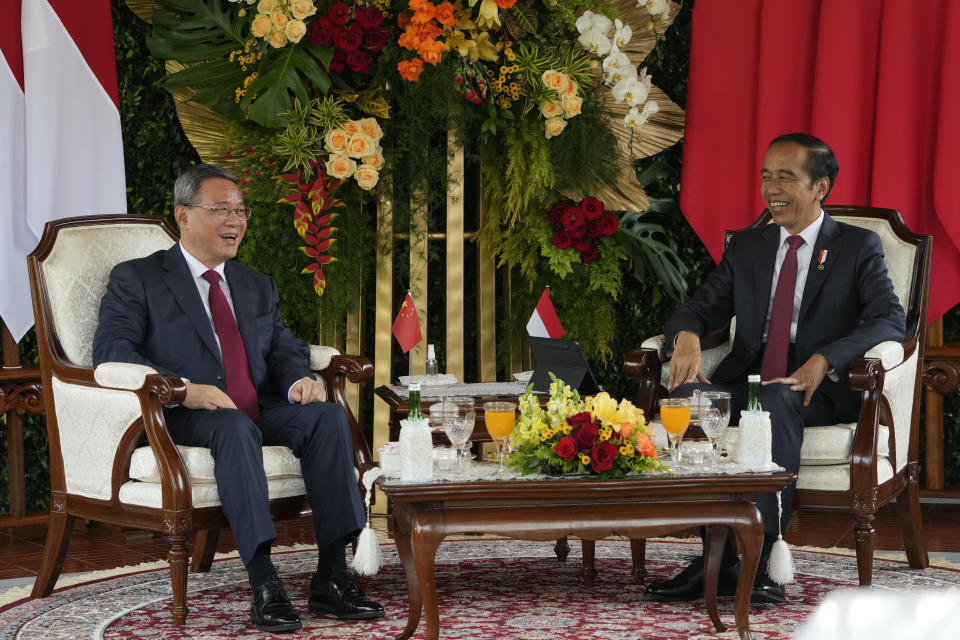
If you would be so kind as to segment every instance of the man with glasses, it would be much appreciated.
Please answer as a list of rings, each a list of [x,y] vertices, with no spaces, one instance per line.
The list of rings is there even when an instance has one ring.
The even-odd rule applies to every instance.
[[[352,620],[372,619],[385,615],[382,606],[366,598],[345,566],[345,545],[363,528],[365,519],[353,467],[352,439],[344,411],[326,400],[326,390],[310,373],[308,347],[281,322],[277,285],[271,277],[232,261],[243,238],[251,211],[245,204],[235,176],[218,166],[202,164],[182,172],[174,186],[175,217],[181,233],[181,241],[169,249],[115,266],[102,301],[94,345],[94,363],[115,361],[145,364],[162,374],[183,377],[188,392],[182,405],[164,408],[166,423],[175,443],[209,448],[214,459],[218,492],[253,589],[251,620],[259,631],[284,633],[302,628],[270,558],[270,545],[277,536],[270,517],[268,492],[261,451],[263,445],[289,446],[300,460],[308,498],[312,507],[319,562],[310,586],[309,611]]]

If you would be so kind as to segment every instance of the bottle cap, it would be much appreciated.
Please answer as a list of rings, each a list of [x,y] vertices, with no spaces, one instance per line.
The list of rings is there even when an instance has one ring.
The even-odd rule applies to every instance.
[[[427,359],[435,359],[435,354],[434,343],[433,345],[432,343],[427,345]]]
[[[418,393],[421,389],[421,386],[419,382],[411,382],[408,386],[408,392],[417,391]]]
[[[747,379],[748,383],[761,382],[761,376],[758,374],[750,374]]]

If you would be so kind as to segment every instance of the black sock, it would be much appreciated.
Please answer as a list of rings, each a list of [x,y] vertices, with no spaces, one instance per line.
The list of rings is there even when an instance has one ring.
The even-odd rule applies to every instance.
[[[318,558],[317,569],[314,580],[319,581],[324,581],[329,580],[332,576],[338,572],[346,569],[345,544],[343,541],[339,540],[318,548]]]
[[[252,558],[246,566],[249,581],[252,587],[256,589],[270,580],[277,577],[277,572],[270,558],[271,542],[265,542],[257,547]]]

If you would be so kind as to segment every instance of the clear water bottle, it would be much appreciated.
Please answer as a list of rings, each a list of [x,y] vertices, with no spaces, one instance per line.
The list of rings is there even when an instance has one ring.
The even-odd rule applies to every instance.
[[[433,448],[432,435],[428,421],[423,416],[420,399],[420,385],[412,382],[409,386],[409,410],[407,419],[401,420],[400,436],[401,480],[405,482],[422,482],[431,480],[433,476]]]
[[[427,356],[425,364],[426,371],[426,375],[431,376],[435,376],[439,374],[439,369],[438,362],[436,358],[434,344],[427,344]]]

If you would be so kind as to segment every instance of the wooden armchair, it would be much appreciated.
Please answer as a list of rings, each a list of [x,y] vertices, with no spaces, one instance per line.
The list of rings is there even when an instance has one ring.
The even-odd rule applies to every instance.
[[[117,263],[171,247],[178,236],[162,216],[101,215],[49,221],[37,249],[27,258],[37,331],[50,454],[51,510],[43,559],[32,597],[47,597],[54,587],[68,549],[75,517],[165,533],[170,542],[169,559],[173,592],[172,614],[176,625],[186,620],[187,537],[196,533],[191,567],[194,572],[210,570],[220,528],[227,526],[213,475],[213,460],[207,448],[175,446],[165,426],[162,406],[183,401],[186,391],[180,379],[161,376],[147,366],[110,362],[92,368],[92,348],[101,300],[111,270]],[[346,381],[357,383],[372,379],[372,366],[368,358],[339,355],[335,348],[311,346],[311,366],[326,384],[330,400],[345,407],[353,438],[355,465],[360,473],[373,465],[369,446],[344,394]],[[293,518],[309,512],[299,461],[287,447],[263,447],[273,518]],[[137,447],[145,434],[150,446]]]
[[[850,367],[850,386],[863,392],[859,422],[805,429],[794,507],[798,509],[837,509],[847,511],[854,519],[859,580],[861,585],[871,585],[872,577],[875,513],[884,505],[896,498],[898,517],[910,566],[921,570],[928,565],[919,507],[918,466],[919,408],[921,388],[921,363],[925,337],[932,237],[911,233],[896,210],[863,207],[825,206],[826,212],[837,220],[873,230],[880,236],[890,277],[906,316],[906,337],[902,343],[886,342],[874,347]],[[652,417],[660,398],[667,394],[663,381],[669,378],[669,362],[662,362],[663,335],[649,339],[625,356],[624,374],[640,379],[636,404]],[[708,377],[731,348],[733,329],[728,328],[703,341],[704,366]],[[753,226],[768,224],[772,220],[766,210]],[[734,440],[737,429],[729,429],[730,440]]]

